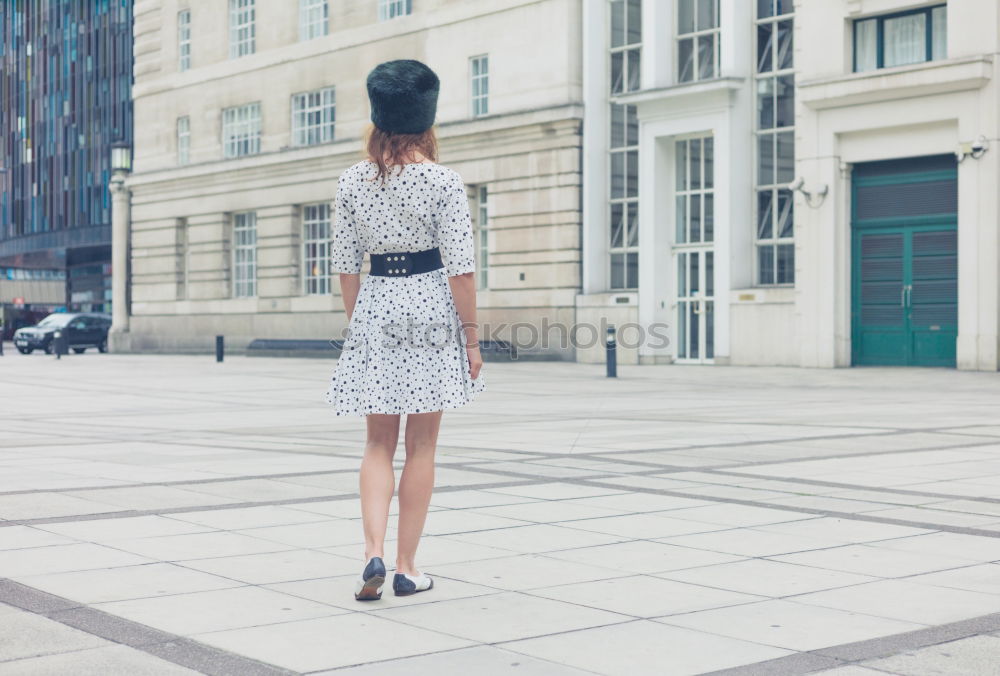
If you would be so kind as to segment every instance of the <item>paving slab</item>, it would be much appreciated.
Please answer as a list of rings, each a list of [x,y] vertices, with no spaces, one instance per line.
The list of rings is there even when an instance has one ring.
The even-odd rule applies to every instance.
[[[332,416],[321,395],[332,365],[309,360],[232,357],[220,365],[203,356],[107,355],[68,360],[4,358],[11,385],[0,420],[6,446],[0,453],[0,625],[21,628],[0,635],[0,673],[144,673],[286,676],[303,673],[663,674],[793,675],[825,670],[845,676],[868,674],[988,673],[1000,627],[1000,433],[995,375],[941,370],[873,369],[835,370],[620,366],[618,380],[606,380],[599,364],[489,363],[495,385],[480,403],[447,413],[439,441],[437,485],[417,563],[437,581],[431,592],[358,604],[351,593],[364,556],[357,478],[365,423]],[[94,397],[39,385],[55,381],[101,383]],[[395,561],[398,501],[392,500],[385,559]],[[158,382],[155,391],[135,388],[137,371]]]

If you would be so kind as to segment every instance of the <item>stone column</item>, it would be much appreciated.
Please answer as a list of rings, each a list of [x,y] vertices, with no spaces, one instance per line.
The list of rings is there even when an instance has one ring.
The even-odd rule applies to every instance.
[[[117,171],[112,176],[109,187],[112,197],[112,327],[109,339],[112,346],[122,345],[122,334],[129,332],[129,252],[130,206],[131,193],[126,184],[126,172]]]

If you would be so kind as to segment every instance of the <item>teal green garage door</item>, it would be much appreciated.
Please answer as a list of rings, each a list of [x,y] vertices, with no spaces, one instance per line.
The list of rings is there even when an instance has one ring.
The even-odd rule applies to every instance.
[[[957,174],[954,156],[931,157],[859,164],[854,167],[852,198],[852,361],[856,365],[954,366],[957,331]]]

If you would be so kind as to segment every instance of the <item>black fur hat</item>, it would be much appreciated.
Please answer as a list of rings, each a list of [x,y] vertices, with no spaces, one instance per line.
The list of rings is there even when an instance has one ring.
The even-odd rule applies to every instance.
[[[423,132],[433,126],[440,84],[438,76],[427,66],[419,61],[406,59],[385,62],[375,67],[367,76],[367,89],[371,106],[371,120],[378,128],[388,132],[414,134]]]

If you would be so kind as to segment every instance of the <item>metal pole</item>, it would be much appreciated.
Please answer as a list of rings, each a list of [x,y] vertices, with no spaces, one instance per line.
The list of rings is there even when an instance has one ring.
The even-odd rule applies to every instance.
[[[615,326],[612,324],[607,327],[606,354],[607,377],[612,378],[617,377],[617,345],[615,331]]]
[[[216,362],[223,362],[224,358],[224,337],[221,335],[217,335],[215,344],[216,350]]]

